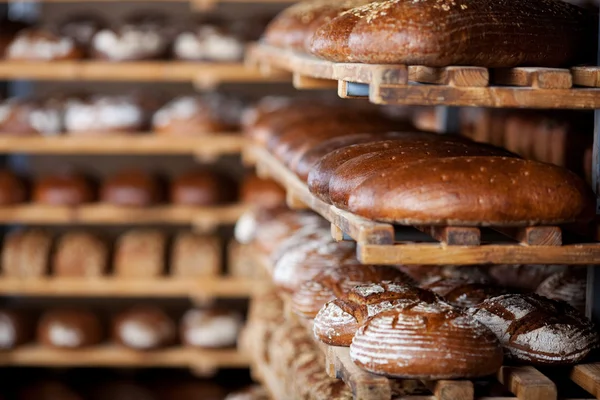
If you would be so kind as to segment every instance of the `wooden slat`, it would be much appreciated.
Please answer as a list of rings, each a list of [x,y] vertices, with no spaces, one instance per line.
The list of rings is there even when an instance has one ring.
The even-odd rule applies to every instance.
[[[474,400],[474,389],[472,381],[460,381],[440,380],[438,381],[428,381],[424,382],[427,388],[433,393],[436,400]]]
[[[493,71],[493,80],[495,84],[515,86],[521,86],[544,89],[568,89],[572,87],[573,83],[571,72],[567,69],[544,68],[530,67],[518,67],[507,69],[498,69]]]
[[[594,396],[600,400],[600,363],[596,363],[594,364],[586,364],[574,366],[570,373],[570,377],[575,383]]]
[[[415,82],[465,87],[486,87],[489,83],[489,73],[487,68],[479,67],[455,67],[435,68],[423,66],[408,66],[409,80]]]
[[[337,88],[337,81],[325,79],[315,78],[299,74],[295,73],[297,74],[293,74],[293,84],[294,88],[299,89],[313,89],[317,90],[326,89],[333,89]]]
[[[504,385],[521,400],[556,400],[557,396],[557,392],[555,384],[548,378],[533,367],[528,366],[522,367],[509,367],[503,366],[498,373],[498,380]]]
[[[495,229],[498,231],[509,237],[513,238],[524,245],[535,246],[562,246],[562,232],[560,227],[550,226],[542,226],[540,227],[510,228],[501,228]]]
[[[358,243],[362,244],[377,245],[392,245],[395,237],[394,228],[391,224],[379,223],[356,216],[332,206],[331,209],[331,222],[337,226]]]
[[[600,67],[596,66],[588,66],[586,67],[577,67],[571,68],[573,83],[575,85],[587,87],[600,87]]]
[[[473,227],[460,227],[438,226],[414,226],[419,230],[431,236],[437,240],[447,245],[477,246],[480,245],[481,239],[481,233],[479,228]]]

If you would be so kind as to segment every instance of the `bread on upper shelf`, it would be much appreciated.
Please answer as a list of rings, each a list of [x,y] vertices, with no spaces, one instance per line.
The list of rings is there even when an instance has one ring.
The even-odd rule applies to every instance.
[[[25,202],[27,198],[27,188],[23,179],[22,179],[11,171],[7,170],[0,170],[0,206],[4,206],[17,204]]]
[[[71,278],[94,278],[102,276],[106,273],[108,265],[109,251],[107,243],[96,235],[83,231],[74,231],[67,233],[60,237],[57,243],[52,262],[52,273],[54,277]]]
[[[202,348],[223,348],[235,346],[239,332],[242,326],[242,318],[238,313],[231,311],[214,309],[210,310],[190,309],[183,316],[180,324],[181,340],[185,345]]]
[[[244,42],[224,26],[219,26],[212,24],[200,24],[189,29],[185,29],[174,38],[173,45],[173,54],[176,59],[191,61],[201,61],[234,62],[239,61],[243,58],[244,50]]]
[[[159,59],[167,54],[169,39],[164,31],[164,21],[160,22],[154,21],[150,22],[146,21],[130,21],[115,29],[103,29],[98,31],[93,37],[91,44],[91,53],[94,58],[110,61],[138,61]]]
[[[5,277],[16,278],[39,278],[47,274],[49,269],[49,259],[51,255],[52,247],[52,238],[50,234],[43,230],[37,229],[29,229],[25,230],[16,230],[11,232],[5,236],[2,248],[2,273]]]
[[[44,345],[57,348],[74,349],[87,347],[100,343],[104,336],[104,331],[101,323],[97,316],[90,310],[68,309],[55,309],[44,312],[38,323],[37,336],[39,342]]]
[[[204,277],[213,277],[219,275],[221,266],[221,248],[217,237],[203,235],[192,232],[181,232],[176,235],[171,245],[170,258],[170,275],[175,278],[181,278],[186,279]]]
[[[112,329],[113,337],[118,344],[137,350],[150,350],[165,347],[173,344],[176,339],[176,326],[172,318],[160,308],[147,306],[138,306],[121,312],[114,317],[112,325]]]
[[[35,135],[52,136],[59,134],[64,129],[63,112],[63,103],[52,98],[40,99],[29,99],[9,98],[0,102],[0,133],[4,135],[25,136]]]
[[[90,181],[84,175],[71,171],[58,173],[37,178],[33,187],[33,201],[38,203],[59,206],[75,206],[94,201],[97,196]]]
[[[166,240],[165,234],[159,230],[151,229],[134,229],[126,232],[119,237],[115,245],[113,264],[114,273],[116,277],[129,279],[152,278],[162,275],[165,270],[165,262]]]
[[[9,60],[18,61],[59,61],[79,59],[83,57],[83,53],[76,43],[69,37],[57,35],[47,30],[39,28],[35,29],[24,29],[19,32],[5,50],[5,58]]]
[[[178,176],[172,180],[169,191],[170,201],[175,204],[194,206],[212,206],[230,202],[234,196],[235,189],[233,189],[234,183],[228,176],[213,171],[196,169],[186,172]]]
[[[121,206],[141,207],[154,205],[161,201],[161,188],[157,179],[152,175],[137,169],[129,169],[120,171],[104,181],[101,190],[101,201],[111,204]]]

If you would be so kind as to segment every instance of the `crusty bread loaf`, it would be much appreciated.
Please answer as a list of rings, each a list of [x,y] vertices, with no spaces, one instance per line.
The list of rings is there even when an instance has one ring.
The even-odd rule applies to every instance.
[[[585,312],[586,302],[586,293],[587,281],[586,277],[587,271],[587,267],[582,267],[570,266],[566,271],[554,273],[541,283],[535,292],[540,295],[551,299],[564,301],[581,312]]]
[[[170,191],[170,199],[172,203],[184,205],[203,206],[208,206],[215,205],[231,201],[233,197],[233,182],[227,177],[211,171],[198,170],[187,172],[177,177],[171,182]]]
[[[61,348],[68,348],[75,349],[94,345],[99,343],[104,336],[102,326],[98,318],[92,311],[72,309],[57,309],[44,312],[38,324],[37,336],[40,343],[46,346]]]
[[[30,316],[23,310],[0,309],[0,350],[7,350],[12,349],[28,342],[34,337],[34,328]]]
[[[457,2],[429,0],[414,2],[389,0],[372,3],[347,11],[323,26],[313,36],[311,51],[318,56],[335,62],[357,62],[379,64],[401,64],[440,67],[451,65],[470,65],[488,67],[540,66],[549,67],[567,66],[592,60],[595,44],[597,20],[584,10],[558,0],[547,0],[532,2],[517,0],[506,2],[463,0]]]
[[[53,256],[52,265],[52,272],[54,276],[71,278],[78,277],[99,277],[106,273],[108,263],[109,251],[106,242],[95,235],[84,231],[68,232],[59,239]]]
[[[277,259],[276,250],[282,249],[283,245],[287,242],[293,241],[293,237],[297,237],[302,234],[311,231],[319,230],[319,232],[323,232],[327,230],[327,224],[325,220],[317,214],[310,212],[298,212],[287,210],[277,214],[276,219],[271,219],[259,220],[260,226],[255,235],[254,242],[259,249],[265,254],[272,255],[271,259]]]
[[[248,174],[243,181],[240,190],[240,198],[243,203],[262,208],[273,208],[282,206],[286,204],[286,192],[278,183],[271,179],[266,179],[260,178],[254,174]]]
[[[52,205],[56,205],[73,206],[93,201],[95,198],[94,190],[90,182],[82,175],[74,173],[65,173],[63,174],[51,175],[36,180],[33,189],[33,201],[40,203]]]
[[[349,291],[354,287],[361,284],[378,283],[382,281],[387,281],[406,284],[413,283],[412,279],[395,267],[391,266],[383,266],[363,265],[356,262],[356,264],[351,264],[334,266],[318,274],[312,279],[303,283],[298,290],[293,293],[291,306],[293,312],[305,318],[313,319],[321,309],[327,302],[337,299],[335,298],[344,299]]]
[[[165,260],[166,238],[163,232],[158,230],[146,229],[134,229],[126,232],[119,237],[115,245],[114,264],[114,273],[117,278],[152,278],[161,275],[165,269]]]
[[[173,240],[170,257],[170,275],[176,278],[194,278],[215,276],[219,274],[221,263],[221,248],[219,244],[219,238],[214,236],[207,236],[191,232],[181,232]]]
[[[154,204],[161,200],[161,188],[155,177],[142,171],[136,170],[124,170],[107,179],[103,184],[101,191],[101,200],[107,203],[122,206],[142,207]]]
[[[440,278],[421,285],[422,288],[430,290],[439,295],[447,302],[458,307],[473,307],[485,300],[505,293],[504,289],[484,283],[475,282],[463,279]]]
[[[0,170],[0,204],[1,206],[17,204],[26,201],[27,192],[25,182],[9,170]]]
[[[52,247],[52,238],[49,233],[39,229],[30,229],[26,230],[19,230],[11,232],[5,237],[2,252],[2,271],[4,276],[15,278],[38,278],[47,274]]]
[[[138,350],[149,350],[164,347],[173,344],[176,338],[176,326],[173,320],[161,308],[146,306],[143,307],[139,306],[122,312],[115,316],[112,327],[113,336],[116,342],[127,347]]]
[[[439,302],[440,298],[432,292],[409,285],[386,282],[382,282],[375,284],[359,285],[350,290],[345,299],[336,299],[326,304],[316,315],[313,328],[315,337],[327,344],[334,346],[349,346],[358,328],[370,317],[384,310],[395,307],[406,307],[420,302],[433,303]]]
[[[494,265],[489,267],[489,274],[498,285],[521,291],[535,291],[543,281],[552,275],[559,272],[565,271],[567,267],[563,265],[512,265],[503,264],[499,265]]]
[[[357,332],[350,347],[350,355],[355,364],[373,373],[404,378],[443,379],[469,378],[490,375],[494,373],[501,367],[503,359],[502,349],[497,339],[489,329],[470,316],[447,304],[438,302],[433,304],[420,302],[407,307],[398,307],[381,312],[368,320]]]
[[[220,310],[205,310],[193,309],[187,311],[182,318],[180,326],[180,330],[181,340],[184,344],[195,347],[208,348],[220,348],[231,347],[236,344],[239,332],[242,327],[242,318],[238,313],[230,311]]]
[[[566,303],[552,300],[533,294],[526,295],[518,294],[508,294],[486,300],[474,308],[468,309],[471,315],[494,332],[505,349],[506,355],[511,359],[539,365],[548,365],[571,364],[583,360],[591,351],[597,347],[599,340],[597,330],[593,323],[575,309]]]
[[[454,157],[452,158],[429,159],[402,165],[385,173],[369,177],[350,194],[346,210],[368,219],[403,224],[430,225],[435,224],[471,226],[491,225],[500,226],[518,226],[542,224],[551,225],[590,220],[594,216],[595,198],[589,186],[581,179],[569,171],[552,165],[506,157]]]

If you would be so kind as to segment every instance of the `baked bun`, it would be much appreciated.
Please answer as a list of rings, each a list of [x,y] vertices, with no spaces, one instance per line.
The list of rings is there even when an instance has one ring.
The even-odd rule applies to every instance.
[[[0,309],[0,351],[13,349],[30,341],[34,335],[34,328],[28,315],[27,315],[22,311],[16,310]]]
[[[176,327],[174,321],[163,311],[159,308],[145,306],[147,307],[136,307],[118,314],[113,321],[113,336],[116,342],[124,346],[137,350],[148,350],[160,348],[173,344],[176,338]]]
[[[291,305],[293,312],[305,318],[313,319],[325,304],[338,298],[343,300],[352,288],[358,285],[373,283],[377,283],[384,281],[407,284],[413,283],[412,279],[395,267],[391,266],[382,266],[362,265],[358,263],[354,264],[334,266],[316,275],[312,280],[304,282],[297,291],[294,292]]]
[[[244,43],[234,35],[223,28],[209,25],[204,25],[192,30],[187,30],[179,34],[175,39],[173,46],[173,54],[176,59],[191,61],[201,61],[234,62],[242,59],[244,51]]]
[[[70,38],[83,50],[88,54],[93,37],[97,32],[106,27],[106,22],[97,16],[91,13],[87,14],[71,15],[59,23],[56,29],[62,36]]]
[[[432,291],[440,296],[446,301],[451,304],[458,307],[472,307],[489,298],[498,296],[504,294],[505,290],[488,284],[475,282],[463,279],[440,278],[421,285],[421,288]]]
[[[82,58],[83,54],[76,44],[71,38],[58,36],[48,31],[40,29],[27,29],[19,32],[5,50],[5,58],[9,60],[20,61],[51,61],[72,60]]]
[[[409,285],[386,282],[360,285],[353,287],[344,299],[337,299],[328,303],[319,311],[314,320],[313,332],[316,338],[329,345],[336,346],[349,346],[357,330],[369,318],[384,310],[396,307],[408,307],[422,302],[433,304],[441,301],[439,297],[432,292]]]
[[[152,119],[153,130],[161,134],[177,136],[194,136],[236,130],[239,124],[241,109],[240,103],[222,96],[214,94],[199,96],[180,96],[167,103],[155,113]]]
[[[22,179],[9,170],[0,170],[0,206],[5,206],[17,204],[25,202],[27,198],[27,191],[25,183]]]
[[[489,329],[470,316],[445,303],[417,303],[406,307],[398,307],[380,312],[368,320],[357,332],[350,346],[350,356],[356,365],[373,373],[402,378],[435,380],[440,379],[472,378],[494,374],[502,366],[503,356],[502,349],[497,339]]]
[[[219,244],[219,237],[207,236],[191,232],[182,232],[177,234],[173,241],[170,256],[170,275],[174,278],[188,278],[211,277],[216,276],[220,273],[221,259],[221,248]]]
[[[537,294],[551,299],[564,301],[581,312],[585,312],[586,304],[586,297],[587,281],[586,277],[587,271],[586,267],[579,268],[571,265],[566,271],[556,273],[550,276],[539,285],[536,291]]]
[[[6,135],[25,136],[36,135],[53,136],[59,134],[63,129],[63,112],[61,103],[52,100],[46,101],[17,99],[16,97],[0,102],[0,134]]]
[[[48,176],[37,179],[33,187],[33,201],[39,203],[58,206],[75,206],[94,201],[96,197],[91,183],[87,178],[80,174],[73,172],[67,172]]]
[[[182,318],[180,327],[181,335],[181,341],[185,344],[189,346],[205,348],[222,348],[235,346],[238,335],[242,327],[242,319],[240,315],[234,312],[228,311],[192,309],[186,312]]]
[[[242,203],[247,204],[262,208],[273,208],[283,206],[286,204],[286,192],[278,183],[271,179],[263,179],[254,174],[249,174],[245,176],[240,189],[240,196]]]
[[[565,271],[567,267],[563,265],[540,265],[536,264],[532,265],[512,265],[502,264],[500,265],[493,265],[489,267],[489,274],[498,285],[507,287],[514,290],[523,291],[535,291],[543,281],[552,275],[559,272]]]
[[[469,309],[469,313],[476,319],[491,330],[497,336],[505,350],[507,356],[511,359],[536,365],[563,365],[576,363],[584,359],[593,350],[597,347],[599,340],[596,328],[593,323],[575,309],[566,303],[552,300],[533,294],[524,295],[520,294],[509,294],[486,300],[474,308]]]
[[[52,238],[50,234],[40,229],[28,229],[24,230],[16,230],[9,233],[5,236],[2,251],[2,272],[5,277],[16,278],[39,278],[47,274],[52,244]]]
[[[161,30],[156,30],[144,25],[127,24],[116,30],[110,29],[104,29],[97,32],[93,37],[91,51],[94,58],[110,61],[131,61],[152,60],[162,58],[166,53],[168,43],[168,39]]]
[[[194,206],[211,206],[229,202],[232,200],[234,190],[232,190],[233,182],[227,177],[212,171],[202,170],[190,171],[178,176],[171,182],[170,189],[170,201],[175,204]]]
[[[149,174],[138,170],[123,170],[104,181],[101,190],[101,201],[115,205],[122,206],[143,207],[153,205],[157,203],[161,200],[161,188],[156,178]]]
[[[423,160],[399,166],[383,174],[370,176],[349,195],[346,210],[368,219],[410,225],[451,225],[472,226],[493,225],[497,226],[550,225],[589,221],[594,216],[595,198],[590,188],[584,181],[568,170],[548,164],[505,157],[453,157]],[[431,171],[439,171],[439,175],[430,175]],[[456,197],[456,193],[464,194]]]
[[[368,4],[343,13],[318,29],[312,38],[311,53],[330,61],[387,64],[423,65],[433,67],[443,67],[451,65],[468,65],[495,68],[513,67],[522,65],[551,67],[568,66],[589,60],[593,51],[594,41],[585,40],[595,35],[597,25],[593,16],[581,8],[556,0],[546,0],[542,2],[513,1],[509,3],[485,2],[469,0],[441,5],[434,0],[418,2],[397,2],[388,0]],[[535,51],[543,45],[545,51]]]
[[[101,239],[95,235],[90,233],[81,231],[79,232],[75,231],[64,234],[58,241],[55,251],[53,255],[52,268],[53,275],[57,277],[76,278],[92,278],[99,277],[105,274],[107,269],[109,252],[107,244]]]
[[[121,278],[153,278],[162,275],[165,269],[166,236],[160,230],[146,229],[134,229],[126,232],[119,237],[115,245],[115,250],[113,266],[116,277]]]
[[[70,135],[87,136],[104,135],[114,133],[126,133],[140,131],[145,127],[145,112],[140,103],[134,98],[130,96],[111,96],[97,95],[84,100],[82,99],[70,99],[65,106],[65,129]]]
[[[95,345],[101,342],[103,335],[102,325],[97,317],[93,312],[85,310],[57,309],[44,312],[39,322],[37,333],[38,340],[42,345],[58,348],[73,349],[86,347]]]

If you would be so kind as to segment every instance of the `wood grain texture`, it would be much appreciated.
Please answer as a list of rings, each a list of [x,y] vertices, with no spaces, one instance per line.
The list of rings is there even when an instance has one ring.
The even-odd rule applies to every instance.
[[[550,226],[540,226],[538,227],[510,228],[497,228],[496,230],[509,237],[513,238],[523,245],[534,246],[562,246],[562,231],[560,227]]]
[[[595,363],[593,364],[586,364],[578,365],[574,366],[570,373],[570,378],[578,385],[584,389],[597,398],[600,398],[600,364]]]
[[[319,90],[326,89],[332,89],[337,88],[337,82],[333,80],[324,79],[318,78],[312,78],[312,77],[295,73],[293,76],[293,84],[294,88],[299,89]]]
[[[474,389],[472,381],[460,381],[440,380],[438,381],[426,381],[425,384],[434,395],[436,400],[470,400],[474,399]]]
[[[498,373],[497,378],[503,384],[514,394],[521,400],[552,400],[557,398],[557,390],[555,384],[548,378],[533,367],[528,366],[522,367],[509,367],[503,366]]]
[[[489,73],[487,68],[479,67],[455,67],[435,68],[423,66],[408,66],[409,80],[415,82],[435,84],[463,87],[486,87],[489,83]]]
[[[567,69],[545,68],[521,67],[507,69],[498,69],[493,71],[493,82],[497,84],[513,86],[522,86],[543,89],[568,89],[572,87],[573,83],[571,72]]]
[[[594,66],[585,66],[583,67],[575,67],[571,68],[572,77],[574,85],[588,87],[600,87],[600,67]]]
[[[414,226],[419,230],[431,236],[437,240],[447,245],[477,246],[480,245],[481,239],[481,233],[479,228],[471,227],[455,227],[433,226]]]

